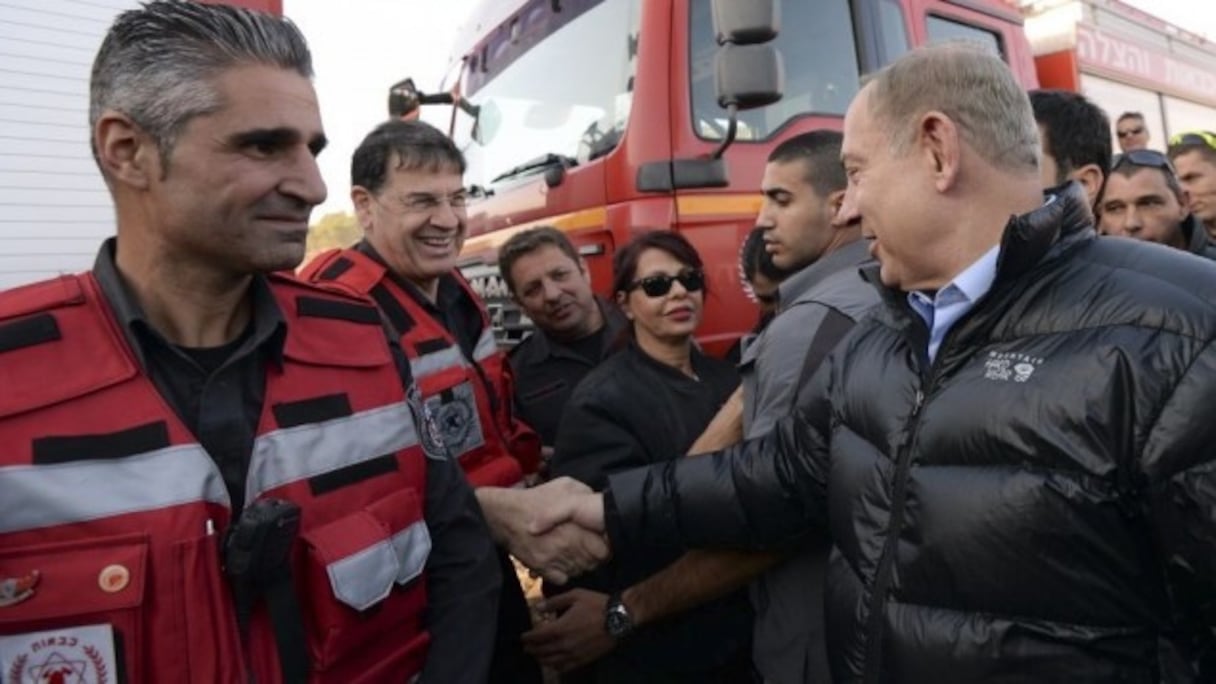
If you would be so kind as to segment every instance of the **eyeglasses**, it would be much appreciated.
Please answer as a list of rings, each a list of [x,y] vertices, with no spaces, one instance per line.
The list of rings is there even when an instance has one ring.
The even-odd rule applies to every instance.
[[[1176,176],[1176,171],[1166,155],[1155,150],[1141,149],[1115,155],[1112,161],[1111,170],[1113,172],[1126,164],[1137,166],[1162,169]]]
[[[1118,130],[1117,135],[1120,139],[1141,134],[1145,131],[1144,127],[1138,127],[1136,128],[1119,131]]]
[[[1205,131],[1191,131],[1172,135],[1168,142],[1170,147],[1179,146],[1206,146],[1212,149],[1216,150],[1216,133]]]
[[[446,197],[439,195],[420,193],[413,193],[406,197],[389,197],[392,207],[404,213],[411,214],[430,214],[446,203],[454,212],[459,213],[465,210],[468,204],[468,194],[462,191]]]
[[[674,276],[664,274],[648,276],[634,281],[629,286],[627,291],[631,291],[640,287],[647,296],[655,298],[667,295],[670,291],[674,282],[678,281],[687,292],[696,292],[702,290],[704,286],[704,273],[697,269],[687,269]]]

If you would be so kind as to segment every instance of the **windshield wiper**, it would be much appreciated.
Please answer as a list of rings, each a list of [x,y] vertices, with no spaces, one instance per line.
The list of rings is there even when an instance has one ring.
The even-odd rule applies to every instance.
[[[546,153],[514,167],[492,179],[491,183],[497,182],[525,175],[555,166],[572,167],[578,164],[577,160],[569,156],[552,153]]]

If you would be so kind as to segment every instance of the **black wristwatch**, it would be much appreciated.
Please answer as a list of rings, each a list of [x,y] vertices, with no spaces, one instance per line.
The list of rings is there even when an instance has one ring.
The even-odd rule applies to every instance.
[[[608,635],[617,640],[623,639],[634,631],[633,619],[622,600],[621,592],[614,592],[609,596],[605,611],[605,630]]]

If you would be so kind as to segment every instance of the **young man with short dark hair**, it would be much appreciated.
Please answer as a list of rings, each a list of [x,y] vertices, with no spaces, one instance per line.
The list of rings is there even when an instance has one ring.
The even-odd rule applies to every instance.
[[[1044,189],[1057,187],[1069,181],[1077,181],[1082,185],[1092,207],[1098,202],[1112,158],[1108,118],[1103,110],[1081,94],[1062,90],[1043,89],[1030,91],[1029,96],[1040,133],[1042,152],[1042,159],[1039,169]]]

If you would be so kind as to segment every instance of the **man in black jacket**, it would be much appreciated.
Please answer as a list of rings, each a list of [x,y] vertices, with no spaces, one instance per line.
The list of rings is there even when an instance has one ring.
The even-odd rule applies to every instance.
[[[1092,681],[1212,681],[1216,676],[1216,423],[1209,418],[1216,394],[1216,266],[1186,255],[1133,241],[1096,239],[1087,200],[1076,184],[1045,198],[1039,193],[1038,136],[1028,100],[1002,61],[975,48],[946,44],[914,51],[878,74],[859,94],[846,116],[843,158],[849,178],[842,218],[859,219],[881,266],[866,271],[886,301],[829,356],[791,414],[769,434],[712,456],[676,461],[612,476],[605,494],[565,496],[532,522],[534,531],[565,517],[606,528],[616,553],[636,553],[657,545],[791,546],[816,529],[827,529],[834,545],[826,584],[829,655],[836,680],[869,682]]]
[[[514,399],[516,415],[540,435],[548,458],[551,454],[563,410],[575,388],[587,374],[615,349],[614,342],[628,322],[615,306],[594,296],[588,265],[564,233],[552,226],[538,226],[513,235],[499,250],[499,270],[512,298],[535,325],[535,330],[508,352],[515,381]]]

